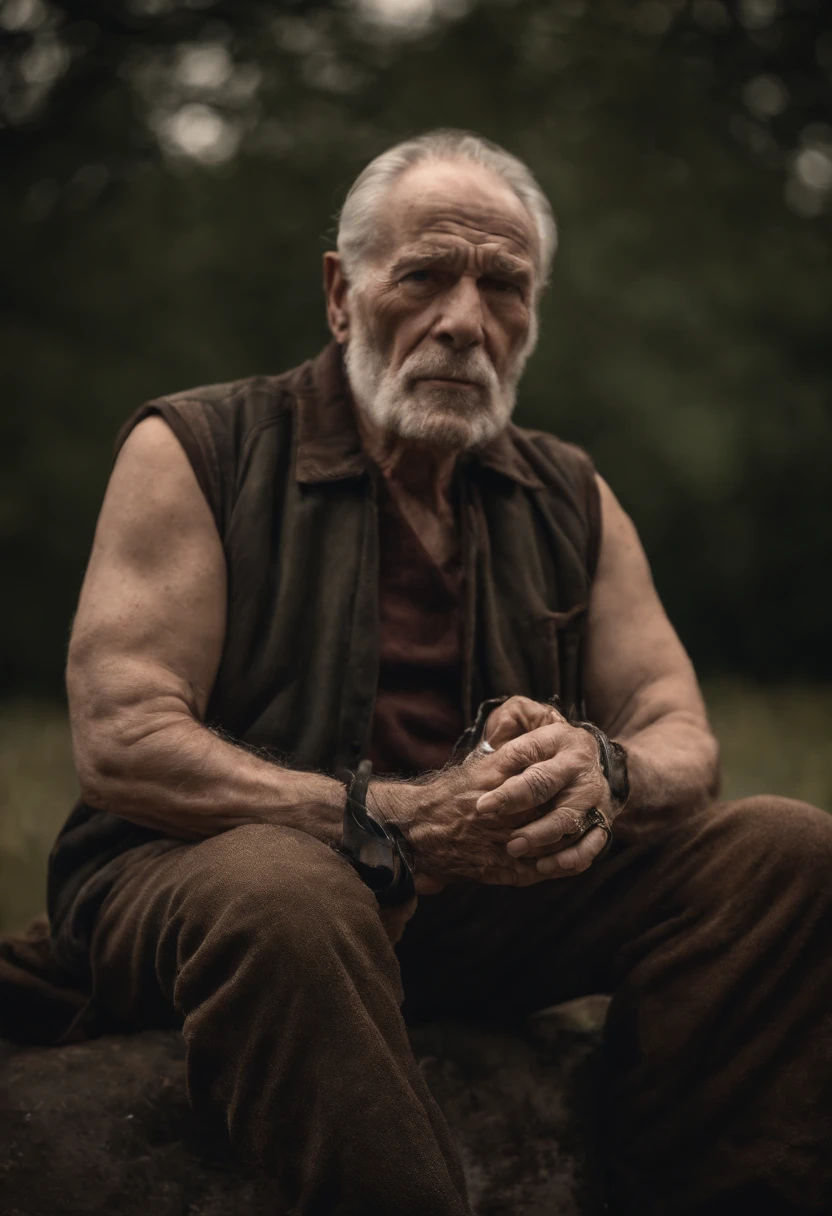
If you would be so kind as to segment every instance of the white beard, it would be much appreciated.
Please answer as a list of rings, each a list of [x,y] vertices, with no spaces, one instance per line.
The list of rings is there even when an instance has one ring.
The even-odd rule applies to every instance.
[[[462,450],[483,444],[500,432],[509,421],[515,407],[517,385],[537,337],[536,319],[532,324],[528,340],[501,382],[482,348],[461,354],[437,344],[411,353],[396,373],[390,372],[359,310],[354,308],[351,323],[351,334],[345,351],[345,366],[351,390],[357,405],[380,430],[406,439],[426,442],[454,450]],[[422,377],[447,376],[472,380],[478,386],[462,385],[456,387],[426,382]]]

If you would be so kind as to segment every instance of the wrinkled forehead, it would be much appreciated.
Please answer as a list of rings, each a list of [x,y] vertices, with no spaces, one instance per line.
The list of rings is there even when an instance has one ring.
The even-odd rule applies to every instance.
[[[498,175],[485,167],[463,161],[423,161],[407,170],[394,182],[383,207],[385,229],[384,252],[394,256],[403,249],[425,242],[435,243],[444,236],[452,244],[497,246],[500,250],[537,266],[539,259],[539,243],[534,221],[522,202]]]

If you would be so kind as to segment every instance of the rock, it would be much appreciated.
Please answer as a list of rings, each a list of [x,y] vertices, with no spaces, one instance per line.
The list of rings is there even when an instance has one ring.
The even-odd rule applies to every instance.
[[[58,1048],[15,1048],[4,1044],[0,1102],[0,1216],[208,1216],[276,1216],[274,1183],[265,1175],[234,1160],[229,1150],[207,1145],[187,1104],[184,1077],[184,1043],[178,1031],[150,1031],[128,1036],[108,1036],[86,1043]],[[464,1162],[473,1209],[480,1215],[577,1216],[600,1210],[592,1115],[605,998],[591,998],[545,1011],[516,1028],[437,1023],[413,1028],[411,1039],[417,1059],[454,1132]]]

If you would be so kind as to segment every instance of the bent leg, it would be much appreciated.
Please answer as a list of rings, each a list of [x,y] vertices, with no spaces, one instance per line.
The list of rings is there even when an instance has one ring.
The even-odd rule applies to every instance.
[[[671,819],[666,830],[627,844],[618,841],[610,854],[582,875],[545,882],[522,890],[461,884],[422,901],[397,948],[404,978],[406,1016],[415,1021],[450,1014],[514,1017],[592,992],[613,993],[605,1034],[606,1078],[604,1109],[609,1155],[621,1210],[644,1216],[687,1216],[753,1210],[755,1215],[832,1209],[832,817],[802,803],[771,797],[717,805]]]
[[[188,1091],[193,1106],[206,1120],[224,1123],[231,1142],[242,1156],[269,1169],[279,1179],[281,1197],[292,1212],[413,1216],[469,1213],[462,1172],[445,1123],[412,1056],[400,1010],[402,995],[398,966],[371,893],[334,851],[302,832],[269,825],[245,825],[195,844],[157,842],[137,851],[97,915],[91,955],[95,1000],[133,1026],[181,1024],[187,1047]]]
[[[620,947],[615,961],[614,994],[607,1025],[610,1147],[621,1188],[635,1210],[686,1213],[830,1211],[832,1200],[832,818],[805,804],[771,796],[710,807],[668,833],[653,866],[661,897],[649,924]]]

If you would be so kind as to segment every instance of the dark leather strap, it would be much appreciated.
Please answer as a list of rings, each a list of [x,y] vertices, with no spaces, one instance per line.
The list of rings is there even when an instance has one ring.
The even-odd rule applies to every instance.
[[[619,743],[613,741],[596,725],[588,721],[576,721],[571,724],[581,728],[593,735],[597,742],[601,767],[609,787],[613,803],[619,809],[628,801],[630,791],[626,749]]]
[[[361,879],[375,894],[380,906],[389,907],[406,902],[415,896],[413,873],[407,855],[407,843],[397,824],[380,822],[366,811],[366,801],[372,766],[370,760],[362,760],[354,774],[348,771],[340,775],[347,788],[341,846],[337,851],[352,865]]]

